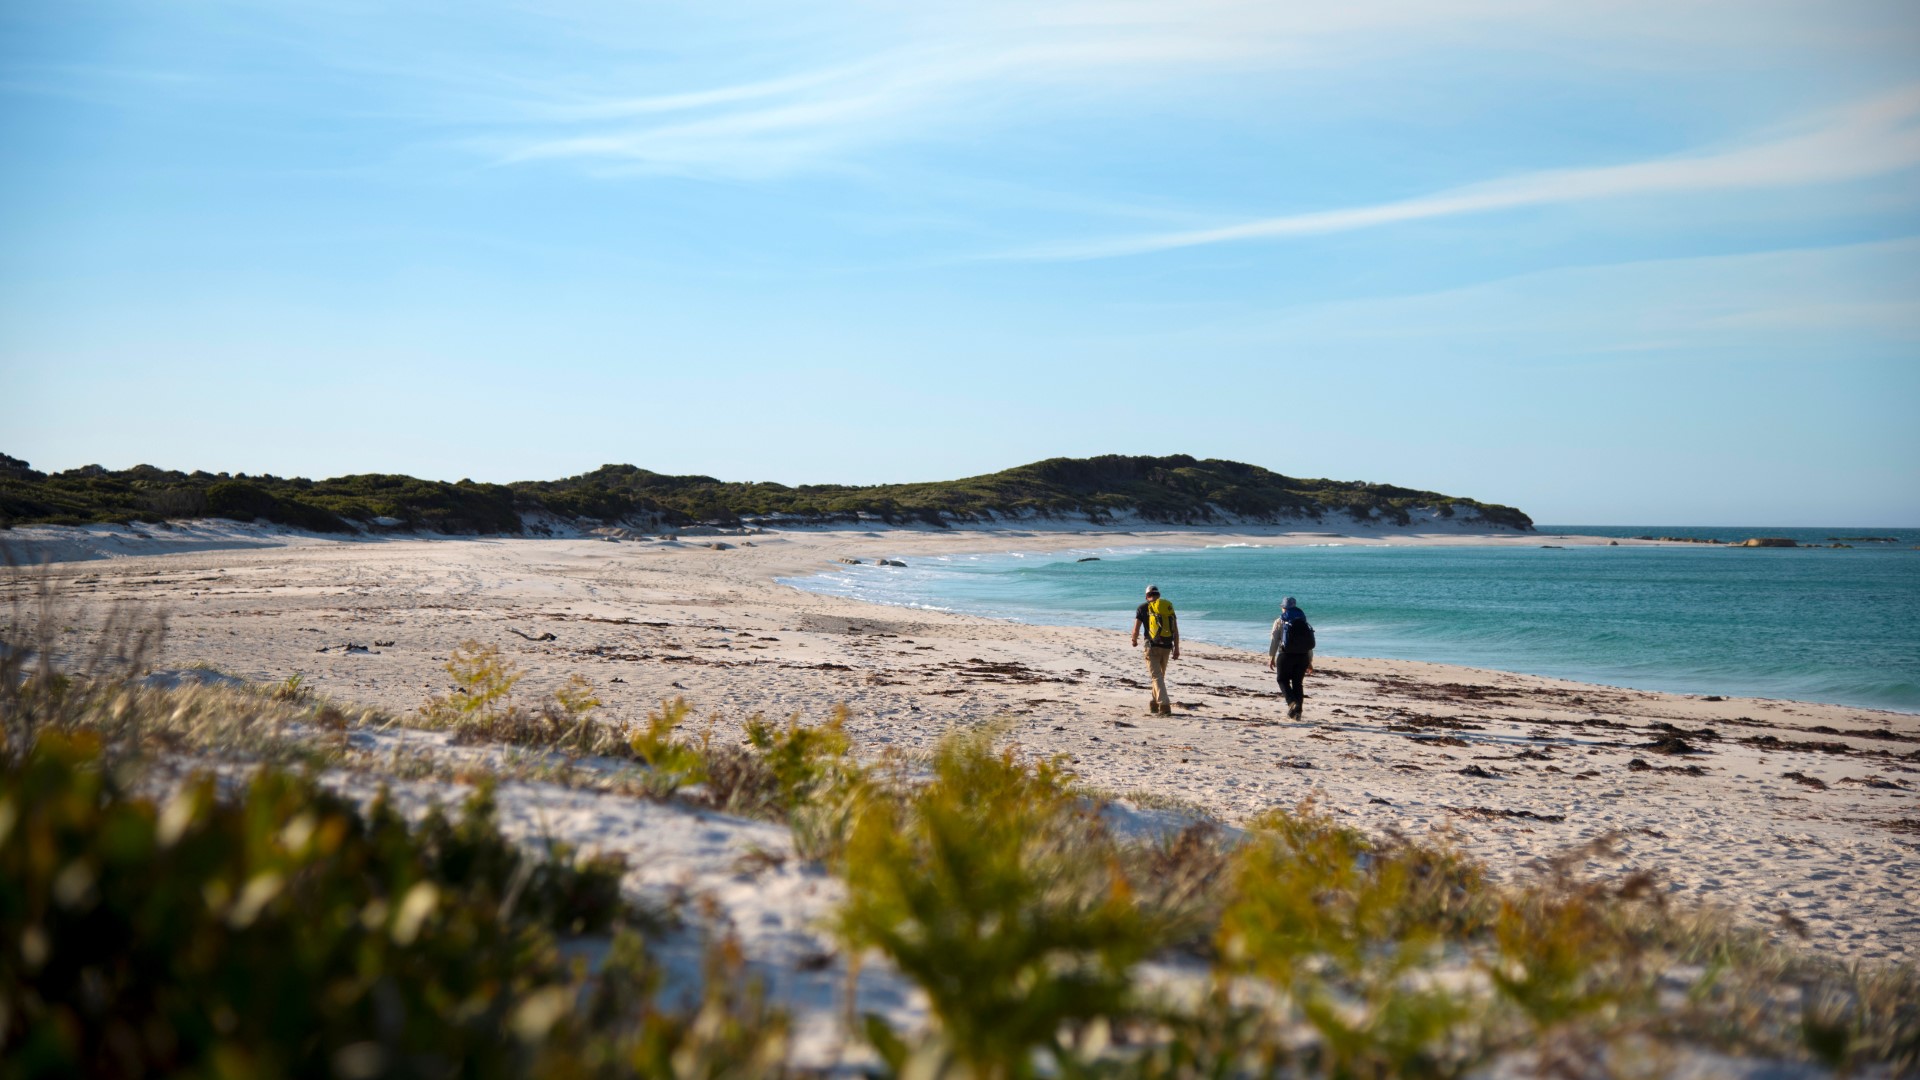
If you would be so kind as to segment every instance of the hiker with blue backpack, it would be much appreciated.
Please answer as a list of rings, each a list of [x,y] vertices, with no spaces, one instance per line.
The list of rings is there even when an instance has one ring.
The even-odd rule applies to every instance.
[[[1284,598],[1282,614],[1273,623],[1270,639],[1268,668],[1278,672],[1278,681],[1286,701],[1289,719],[1301,719],[1304,702],[1304,677],[1310,669],[1315,642],[1314,631],[1293,596]]]

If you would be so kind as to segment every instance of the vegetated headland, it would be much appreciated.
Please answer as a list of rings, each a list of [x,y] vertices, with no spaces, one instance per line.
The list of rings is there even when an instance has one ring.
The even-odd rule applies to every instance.
[[[694,525],[878,523],[946,527],[1006,520],[1061,519],[1099,525],[1138,521],[1178,525],[1269,524],[1336,519],[1407,526],[1418,518],[1521,531],[1531,531],[1532,519],[1514,507],[1386,484],[1289,477],[1252,464],[1182,455],[1053,458],[980,476],[947,481],[863,486],[728,482],[705,476],[671,476],[628,465],[610,465],[567,479],[499,484],[426,480],[403,475],[359,474],[319,480],[238,473],[183,472],[142,465],[118,471],[92,465],[54,473],[36,471],[26,462],[0,453],[0,528],[32,524],[146,523],[211,517],[266,522],[327,534],[386,529],[476,535],[550,534],[556,524],[652,528]]]

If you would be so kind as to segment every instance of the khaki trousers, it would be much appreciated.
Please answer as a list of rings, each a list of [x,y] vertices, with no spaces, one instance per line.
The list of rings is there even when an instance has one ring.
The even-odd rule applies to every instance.
[[[1150,677],[1153,704],[1165,711],[1171,712],[1171,701],[1166,684],[1166,672],[1172,651],[1171,647],[1157,647],[1150,645],[1144,650]]]

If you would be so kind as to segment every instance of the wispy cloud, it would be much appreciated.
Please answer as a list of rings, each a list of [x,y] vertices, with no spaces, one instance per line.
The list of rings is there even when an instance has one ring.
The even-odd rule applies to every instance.
[[[1157,348],[1197,355],[1337,355],[1356,363],[1391,360],[1422,364],[1454,359],[1533,366],[1622,353],[1664,352],[1666,359],[1797,357],[1810,362],[1877,352],[1890,356],[1908,354],[1920,337],[1920,237],[1896,240],[1638,260],[1544,269],[1447,288],[1298,304],[1178,325],[1155,341]]]
[[[791,76],[697,91],[622,98],[612,98],[565,105],[534,108],[534,114],[550,120],[588,122],[696,111],[741,103],[793,97],[806,92],[849,82],[871,72],[875,64],[858,64],[806,72]]]
[[[1107,258],[1224,243],[1347,232],[1415,221],[1533,206],[1642,195],[1692,193],[1829,183],[1893,173],[1920,165],[1920,84],[1822,116],[1793,134],[1736,148],[1610,166],[1541,171],[1399,201],[1267,218],[1214,228],[1131,236],[1027,250],[1006,257],[1019,259],[1060,260]]]
[[[847,167],[857,151],[923,138],[947,138],[999,119],[1025,117],[1060,100],[1103,94],[1133,94],[1192,75],[1213,79],[1232,71],[1319,70],[1429,44],[1433,34],[1472,36],[1479,29],[1507,34],[1515,23],[1564,24],[1553,5],[1537,0],[1359,0],[1324,10],[1252,0],[1188,0],[1183,4],[1105,0],[1043,6],[986,3],[907,9],[868,54],[806,65],[766,78],[640,94],[607,93],[562,104],[529,104],[483,145],[501,162],[570,161],[595,171],[756,178]]]

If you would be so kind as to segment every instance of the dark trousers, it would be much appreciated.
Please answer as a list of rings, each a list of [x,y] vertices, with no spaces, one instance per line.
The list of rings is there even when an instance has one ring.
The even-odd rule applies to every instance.
[[[1277,660],[1278,681],[1286,701],[1290,705],[1300,704],[1304,699],[1304,678],[1310,659],[1310,653],[1281,653]]]

